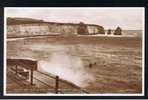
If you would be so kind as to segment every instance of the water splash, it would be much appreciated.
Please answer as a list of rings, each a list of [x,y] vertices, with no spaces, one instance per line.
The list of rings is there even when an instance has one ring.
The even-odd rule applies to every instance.
[[[54,53],[48,58],[51,58],[47,61],[39,61],[38,65],[39,67],[38,69],[43,72],[50,73],[56,75],[57,75],[61,78],[65,80],[69,81],[79,86],[83,87],[87,86],[89,82],[94,80],[93,77],[93,76],[86,72],[85,68],[84,68],[82,60],[78,57],[67,54],[63,52],[57,52],[59,53]]]

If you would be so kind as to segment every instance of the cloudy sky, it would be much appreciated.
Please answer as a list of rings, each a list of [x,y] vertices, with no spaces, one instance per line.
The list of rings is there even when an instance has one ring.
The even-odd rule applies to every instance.
[[[5,16],[8,17],[24,17],[40,19],[47,21],[56,22],[63,22],[78,23],[81,21],[85,23],[92,24],[96,24],[101,25],[106,29],[110,29],[108,28],[114,29],[118,26],[119,26],[123,29],[142,29],[143,25],[144,13],[144,8],[130,8],[122,7],[124,8],[108,7],[104,8],[100,7],[96,8],[89,8],[91,7],[85,8],[84,7],[78,8],[67,8],[69,7],[61,8],[50,8],[52,7],[44,8],[23,8],[19,7],[17,8],[5,8]]]

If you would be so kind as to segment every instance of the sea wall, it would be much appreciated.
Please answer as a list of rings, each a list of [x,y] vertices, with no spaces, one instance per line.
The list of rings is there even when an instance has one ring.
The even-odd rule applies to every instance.
[[[102,26],[89,24],[80,25],[80,24],[64,23],[46,23],[42,22],[44,23],[30,23],[26,24],[28,23],[22,24],[15,24],[7,25],[7,31],[8,37],[26,36],[43,35],[55,35],[59,34],[64,35],[74,35],[79,34],[79,29],[83,29],[81,31],[85,34],[81,34],[84,35],[88,34],[86,35],[97,34],[105,34],[104,28]],[[83,26],[85,25],[86,27]]]

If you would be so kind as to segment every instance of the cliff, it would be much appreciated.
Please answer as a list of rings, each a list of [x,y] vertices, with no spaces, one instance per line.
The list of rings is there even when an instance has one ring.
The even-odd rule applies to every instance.
[[[26,36],[41,35],[58,35],[56,34],[65,35],[77,35],[75,34],[86,35],[101,34],[105,34],[104,28],[102,26],[91,24],[86,24],[81,22],[76,24],[74,23],[62,23],[50,22],[46,22],[42,20],[38,20],[29,18],[7,18],[7,31],[8,37]]]

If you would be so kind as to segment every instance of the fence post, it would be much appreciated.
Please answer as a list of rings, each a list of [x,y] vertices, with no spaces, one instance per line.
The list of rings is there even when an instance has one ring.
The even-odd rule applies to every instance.
[[[55,87],[55,93],[58,94],[59,82],[59,76],[56,76],[56,80]]]
[[[15,72],[17,76],[18,72],[18,66],[16,64],[15,69],[16,67],[15,71],[17,72]]]
[[[33,85],[33,69],[31,69],[31,73],[30,77],[31,85]]]

